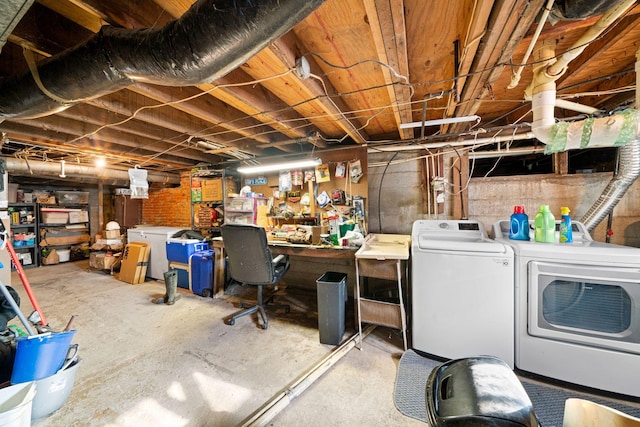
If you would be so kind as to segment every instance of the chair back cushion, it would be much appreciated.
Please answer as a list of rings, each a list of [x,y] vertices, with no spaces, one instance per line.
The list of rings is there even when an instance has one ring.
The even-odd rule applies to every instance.
[[[259,226],[242,224],[224,224],[221,229],[226,254],[228,258],[228,263],[227,267],[230,277],[239,282],[249,284],[272,284],[277,280],[272,263],[272,255],[268,247],[265,229]]]

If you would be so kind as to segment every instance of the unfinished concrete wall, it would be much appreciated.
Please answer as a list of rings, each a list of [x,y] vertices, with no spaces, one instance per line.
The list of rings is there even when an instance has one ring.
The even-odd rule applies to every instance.
[[[484,178],[472,178],[468,186],[469,196],[465,211],[470,219],[480,220],[489,231],[496,220],[509,219],[515,205],[523,205],[532,219],[541,204],[547,204],[559,219],[561,206],[569,206],[573,220],[579,220],[597,199],[612,177],[612,173],[596,173],[594,174],[562,175],[549,174]],[[423,210],[422,183],[420,161],[415,153],[406,152],[395,155],[391,153],[369,153],[369,232],[409,234],[414,221],[431,217]],[[611,243],[640,247],[640,182],[635,182],[613,211]],[[591,234],[596,241],[605,241],[607,226],[605,219]]]
[[[479,220],[489,228],[499,219],[508,219],[515,205],[523,205],[530,218],[534,216],[541,204],[548,204],[555,216],[559,219],[561,206],[570,207],[572,219],[579,220],[595,202],[611,178],[612,173],[596,173],[592,174],[564,175],[538,175],[483,178],[472,178],[469,188],[469,199],[470,217]],[[636,182],[618,204],[613,212],[611,243],[640,247],[640,183]],[[606,241],[606,220],[597,226],[591,235],[595,240]]]
[[[420,165],[420,161],[415,159],[415,153],[369,153],[368,182],[369,207],[368,228],[369,233],[406,234],[410,234],[413,222],[417,219],[423,218],[422,207],[422,184]]]

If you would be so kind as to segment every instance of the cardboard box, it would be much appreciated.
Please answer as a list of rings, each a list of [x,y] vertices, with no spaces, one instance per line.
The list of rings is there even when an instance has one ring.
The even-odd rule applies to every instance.
[[[70,211],[68,214],[70,223],[75,223],[88,222],[89,220],[88,212],[86,211]]]
[[[202,201],[223,201],[222,179],[211,179],[209,180],[203,180],[201,183],[201,195]]]
[[[319,245],[321,242],[320,235],[323,234],[329,234],[329,230],[328,226],[310,226],[312,233],[312,235],[311,244],[315,245]]]
[[[42,211],[42,222],[46,224],[65,224],[69,221],[69,216],[68,212],[54,212],[56,211],[48,212]]]
[[[107,252],[91,252],[90,257],[89,263],[90,267],[98,269],[111,269],[119,258],[119,256],[107,255]]]
[[[105,239],[115,239],[120,238],[120,230],[104,230],[102,233],[102,237]]]
[[[148,264],[150,251],[150,246],[148,243],[140,242],[133,242],[126,245],[122,256],[121,269],[117,279],[125,282],[133,284],[143,283],[145,280],[146,272]]]

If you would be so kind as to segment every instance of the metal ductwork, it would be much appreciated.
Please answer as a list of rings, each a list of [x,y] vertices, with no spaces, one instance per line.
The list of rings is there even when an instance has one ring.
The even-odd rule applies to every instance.
[[[628,189],[636,180],[640,175],[640,130],[637,130],[636,137],[634,141],[629,144],[618,149],[619,163],[619,168],[618,172],[607,185],[595,203],[581,219],[581,220],[590,232],[609,214],[625,194]],[[640,47],[636,52],[636,61],[635,65],[636,79],[636,108],[640,107]]]
[[[181,17],[160,28],[131,30],[105,26],[94,36],[84,43],[38,63],[36,72],[9,77],[0,82],[0,119],[14,117],[27,118],[51,114],[85,100],[111,93],[135,82],[142,82],[160,85],[185,86],[210,82],[232,71],[285,33],[316,9],[325,0],[199,0]]]
[[[631,110],[610,116],[597,119],[590,118],[585,120],[571,123],[556,123],[554,112],[556,93],[555,81],[566,72],[567,65],[581,53],[589,42],[594,40],[627,10],[635,4],[635,0],[622,0],[607,5],[607,11],[574,45],[575,49],[571,48],[564,54],[556,58],[554,46],[549,42],[544,42],[537,53],[539,62],[534,68],[534,79],[527,92],[531,94],[533,115],[532,131],[538,140],[547,144],[546,151],[548,153],[572,149],[602,147],[619,147],[619,172],[609,183],[598,199],[581,220],[590,232],[613,210],[629,188],[640,175],[640,123],[637,110]],[[636,82],[640,85],[640,48],[636,54]],[[639,86],[637,86],[636,109],[640,104]]]
[[[619,161],[620,167],[617,175],[612,178],[595,203],[580,220],[590,232],[604,219],[608,216],[611,210],[615,207],[625,194],[630,186],[633,184],[640,175],[640,141],[637,140],[630,144],[619,148]]]
[[[78,178],[87,182],[91,182],[99,180],[108,180],[126,183],[131,181],[127,170],[108,169],[98,169],[92,166],[74,164],[67,162],[64,166],[64,173],[65,177],[76,181]],[[61,173],[62,167],[60,162],[48,161],[49,162],[20,159],[9,157],[3,157],[6,166],[6,170],[13,175],[23,175],[27,176],[31,175],[39,177],[59,177]],[[147,181],[150,183],[158,183],[166,185],[176,185],[180,184],[180,175],[167,173],[148,171]]]
[[[550,18],[552,21],[561,20],[576,20],[585,19],[594,16],[600,15],[608,11],[615,5],[616,1],[606,0],[556,0],[555,4],[551,12]]]
[[[34,2],[34,0],[3,0],[2,11],[0,14],[0,52],[7,41],[9,36],[17,24]]]

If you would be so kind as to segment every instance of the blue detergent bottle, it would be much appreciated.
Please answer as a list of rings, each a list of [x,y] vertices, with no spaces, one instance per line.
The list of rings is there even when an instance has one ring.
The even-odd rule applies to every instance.
[[[525,212],[524,206],[514,206],[514,212],[511,216],[510,221],[510,225],[509,238],[513,240],[530,240],[529,233],[529,223],[527,214]]]
[[[561,215],[561,220],[559,230],[559,239],[560,243],[572,243],[572,228],[571,219],[569,215],[570,211],[569,207],[560,207]]]

